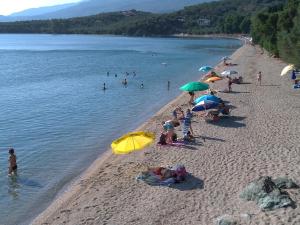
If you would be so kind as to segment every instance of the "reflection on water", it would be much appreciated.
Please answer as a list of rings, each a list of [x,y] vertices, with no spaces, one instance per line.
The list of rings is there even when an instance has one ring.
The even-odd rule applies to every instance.
[[[36,188],[36,189],[44,187],[40,184],[40,183],[32,179],[23,177],[21,175],[17,174],[9,176],[8,177],[8,183],[7,187],[8,189],[8,193],[13,199],[17,199],[19,196],[21,192],[21,189],[25,187]]]
[[[18,181],[18,175],[10,175],[12,176],[8,176],[8,193],[13,199],[17,199],[19,195],[19,190],[21,186]]]

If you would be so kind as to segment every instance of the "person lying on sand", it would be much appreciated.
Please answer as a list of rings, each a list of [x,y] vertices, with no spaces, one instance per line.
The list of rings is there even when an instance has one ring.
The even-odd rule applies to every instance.
[[[163,167],[156,167],[152,168],[148,168],[148,171],[152,172],[154,174],[160,178],[162,180],[163,180],[174,177],[175,176],[176,176],[175,172],[167,168]]]
[[[186,170],[184,165],[181,165],[179,164],[172,167],[173,168],[159,167],[148,167],[146,173],[151,173],[156,176],[161,180],[166,180],[172,178],[173,178],[176,183],[184,181],[186,177],[188,174]]]

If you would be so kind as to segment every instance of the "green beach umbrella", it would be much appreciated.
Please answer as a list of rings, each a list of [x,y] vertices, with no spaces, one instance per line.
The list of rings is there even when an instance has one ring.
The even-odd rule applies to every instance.
[[[205,83],[199,82],[190,82],[186,84],[179,88],[181,89],[179,90],[191,92],[197,91],[201,91],[209,89],[209,85]]]

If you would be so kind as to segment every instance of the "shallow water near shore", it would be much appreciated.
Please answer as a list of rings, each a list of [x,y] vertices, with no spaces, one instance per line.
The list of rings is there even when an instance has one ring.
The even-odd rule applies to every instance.
[[[222,57],[233,53],[241,44],[239,40],[227,39],[135,38],[110,36],[58,35],[0,35],[0,103],[2,107],[0,113],[0,225],[27,224],[29,220],[44,209],[64,185],[71,181],[90,165],[92,161],[107,149],[111,141],[123,134],[134,129],[180,93],[179,87],[189,81],[199,80],[200,74],[197,69],[204,65],[216,65]],[[17,153],[19,170],[18,177],[7,178],[8,147],[14,147]],[[129,84],[125,88],[121,82],[126,78]],[[106,83],[107,91],[102,91],[103,83]],[[171,81],[169,91],[167,85],[167,81]],[[144,88],[139,87],[143,82]]]

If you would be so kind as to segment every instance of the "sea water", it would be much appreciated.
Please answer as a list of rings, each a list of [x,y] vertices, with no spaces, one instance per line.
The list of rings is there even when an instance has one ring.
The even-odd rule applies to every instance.
[[[111,141],[125,133],[133,130],[180,93],[179,87],[190,81],[197,81],[201,74],[198,70],[200,66],[217,64],[221,58],[234,52],[241,44],[239,40],[210,38],[194,39],[166,38],[143,38],[85,35],[20,35],[2,34],[0,38],[0,200],[0,225],[28,224],[31,219],[47,207],[61,189],[90,165],[95,158],[108,149]],[[8,151],[10,147],[15,148],[18,162],[18,177],[7,177]],[[125,87],[121,82],[126,78],[129,84]],[[103,91],[103,82],[107,89]]]

